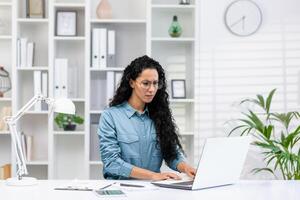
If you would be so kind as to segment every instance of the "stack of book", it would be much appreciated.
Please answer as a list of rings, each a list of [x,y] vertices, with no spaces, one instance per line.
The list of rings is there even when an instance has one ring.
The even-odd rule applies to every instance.
[[[21,38],[17,39],[17,67],[21,68],[32,67],[33,67],[34,53],[35,43],[33,42],[28,42],[28,39],[26,38]]]

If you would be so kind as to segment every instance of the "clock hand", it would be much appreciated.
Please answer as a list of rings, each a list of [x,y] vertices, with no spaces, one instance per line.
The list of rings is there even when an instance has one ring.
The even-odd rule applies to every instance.
[[[242,17],[235,22],[230,25],[230,27],[232,27],[236,25],[242,21],[244,20],[245,16]]]
[[[242,24],[243,30],[244,32],[245,24],[245,18],[247,17],[243,16],[242,19]]]

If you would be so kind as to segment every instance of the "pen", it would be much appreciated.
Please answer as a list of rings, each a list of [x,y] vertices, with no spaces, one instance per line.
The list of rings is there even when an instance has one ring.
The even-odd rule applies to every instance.
[[[112,183],[101,188],[98,189],[101,190],[102,190],[107,188],[115,184],[117,182],[113,182],[115,183]]]
[[[145,186],[141,185],[129,184],[125,183],[120,183],[120,186],[129,187],[137,187],[141,188]]]
[[[93,191],[93,189],[87,188],[78,188],[68,187],[66,188],[54,188],[54,190],[60,190],[75,191]]]

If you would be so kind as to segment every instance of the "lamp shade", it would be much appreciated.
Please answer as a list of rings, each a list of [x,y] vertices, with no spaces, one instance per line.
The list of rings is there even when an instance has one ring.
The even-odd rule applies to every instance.
[[[70,100],[65,98],[61,98],[59,99],[55,99],[53,105],[53,111],[57,113],[70,114],[74,115],[75,113],[75,107],[74,103]]]

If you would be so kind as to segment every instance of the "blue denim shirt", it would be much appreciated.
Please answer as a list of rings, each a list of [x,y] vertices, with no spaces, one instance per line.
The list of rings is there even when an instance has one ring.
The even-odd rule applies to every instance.
[[[114,106],[107,109],[102,113],[99,124],[98,132],[100,143],[100,154],[104,165],[103,170],[104,177],[110,179],[128,179],[134,166],[150,170],[156,172],[160,172],[160,168],[163,160],[159,145],[156,140],[156,132],[154,122],[149,118],[149,114],[147,109],[142,113],[140,113],[130,106],[127,101],[117,106]],[[178,158],[166,164],[172,169],[177,171],[177,165],[184,160],[183,154],[178,150]]]

